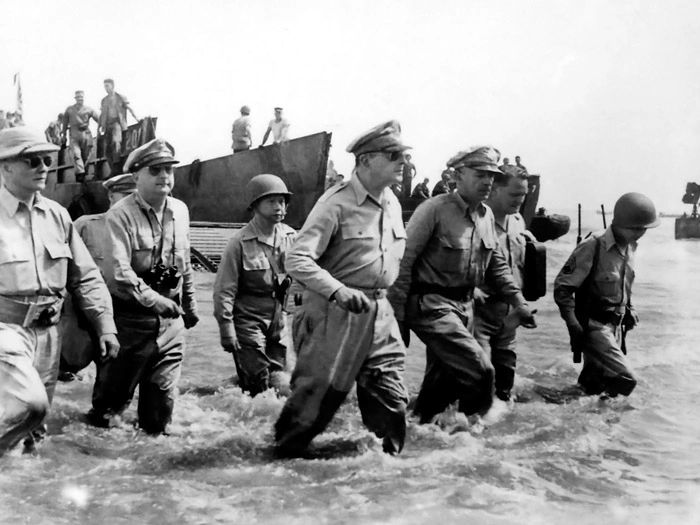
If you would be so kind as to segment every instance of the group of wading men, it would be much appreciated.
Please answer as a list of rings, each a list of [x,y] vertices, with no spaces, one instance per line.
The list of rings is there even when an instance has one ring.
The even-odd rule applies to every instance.
[[[303,455],[313,438],[323,431],[355,385],[363,423],[381,439],[384,452],[397,455],[404,446],[407,410],[422,424],[433,423],[450,406],[467,416],[484,416],[513,400],[516,327],[535,327],[534,316],[521,291],[525,248],[529,235],[518,211],[528,190],[524,173],[498,167],[500,151],[488,145],[459,152],[446,162],[454,171],[456,190],[422,202],[404,228],[401,207],[390,187],[401,180],[407,147],[397,121],[387,121],[362,134],[346,148],[356,159],[351,179],[328,189],[313,208],[298,233],[282,222],[294,197],[280,177],[264,173],[251,178],[246,191],[253,219],[233,235],[225,250],[214,284],[214,309],[223,349],[233,355],[241,389],[254,396],[271,388],[286,401],[273,430],[277,453],[282,457]],[[65,297],[70,297],[80,326],[91,336],[97,372],[88,422],[103,428],[118,425],[139,386],[138,426],[150,434],[168,434],[184,352],[185,331],[199,322],[190,261],[188,208],[170,195],[174,182],[175,149],[167,142],[157,138],[132,151],[124,164],[125,173],[105,181],[112,205],[106,213],[74,224],[64,208],[41,195],[56,146],[25,127],[0,131],[0,427],[0,455],[23,440],[25,450],[35,450],[53,394],[61,352],[60,326]],[[659,222],[652,202],[641,194],[629,193],[617,200],[612,226],[579,244],[555,280],[554,296],[569,331],[572,346],[585,356],[578,387],[585,394],[629,395],[636,383],[620,344],[620,333],[637,323],[630,299],[636,241]],[[410,403],[402,374],[411,330],[426,346],[426,371],[418,395]],[[290,381],[283,337],[286,307],[295,302],[291,331],[297,359]],[[588,316],[577,315],[576,301],[585,294]]]

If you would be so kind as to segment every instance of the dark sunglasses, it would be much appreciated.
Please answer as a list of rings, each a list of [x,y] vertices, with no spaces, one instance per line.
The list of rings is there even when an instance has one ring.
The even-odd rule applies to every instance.
[[[388,158],[390,162],[396,162],[396,161],[401,159],[401,160],[405,159],[405,153],[402,151],[373,151],[367,153],[378,153],[382,154]]]
[[[40,167],[43,162],[44,167],[49,167],[53,164],[53,160],[51,156],[20,156],[19,160],[29,165],[31,169],[36,169]]]
[[[161,171],[163,171],[168,174],[172,174],[173,172],[173,165],[161,165],[157,166],[149,166],[148,168],[150,175],[155,176],[159,175]]]

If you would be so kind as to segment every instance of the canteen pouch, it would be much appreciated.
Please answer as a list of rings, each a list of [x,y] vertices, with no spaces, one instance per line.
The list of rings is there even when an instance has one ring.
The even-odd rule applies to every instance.
[[[522,293],[527,301],[533,301],[543,297],[546,293],[546,247],[544,243],[532,240],[528,237],[526,242],[525,251],[525,257],[523,269],[523,280]]]

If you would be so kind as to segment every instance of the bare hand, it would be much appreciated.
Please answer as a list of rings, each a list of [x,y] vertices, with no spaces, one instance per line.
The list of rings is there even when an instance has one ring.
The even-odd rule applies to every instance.
[[[351,312],[356,313],[369,312],[371,304],[369,299],[363,292],[343,286],[334,293],[333,298],[339,306]]]
[[[165,318],[176,318],[184,314],[183,310],[181,308],[176,302],[171,299],[166,298],[161,296],[156,302],[153,307],[153,308],[157,314]]]
[[[474,289],[473,296],[474,300],[477,305],[483,305],[486,301],[488,299],[489,295],[479,288],[477,287],[475,288]]]
[[[221,344],[225,352],[232,353],[236,352],[240,352],[240,344],[236,336],[231,337],[221,338]]]
[[[514,310],[519,320],[519,325],[529,329],[537,328],[535,327],[537,326],[534,315],[538,310],[530,310],[526,305],[521,305]]]
[[[585,333],[582,327],[578,321],[571,321],[567,323],[567,328],[569,333],[570,339],[570,343],[572,350],[577,351],[575,350],[581,351],[583,344]]]
[[[199,320],[199,318],[196,313],[190,312],[186,312],[183,317],[185,328],[188,329],[192,328],[198,324]]]
[[[104,334],[99,337],[100,354],[102,358],[116,358],[119,352],[120,346],[119,342],[115,334]]]

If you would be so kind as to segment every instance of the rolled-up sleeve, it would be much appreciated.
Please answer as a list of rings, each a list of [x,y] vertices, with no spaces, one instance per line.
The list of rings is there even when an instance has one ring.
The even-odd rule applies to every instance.
[[[288,273],[307,288],[329,298],[339,289],[345,285],[320,266],[317,262],[324,253],[334,235],[337,233],[339,221],[338,210],[335,205],[324,202],[317,202],[308,217],[286,257],[285,267]]]
[[[67,237],[72,256],[68,264],[66,287],[79,307],[90,321],[99,335],[110,334],[116,334],[117,330],[113,318],[113,309],[110,295],[101,274],[88,250],[71,221],[68,217],[65,223],[68,231]]]
[[[218,323],[221,338],[233,338],[236,334],[233,319],[233,313],[234,305],[238,291],[241,259],[241,249],[239,236],[235,235],[229,241],[223,254],[222,259],[217,271],[213,289],[214,316]]]

